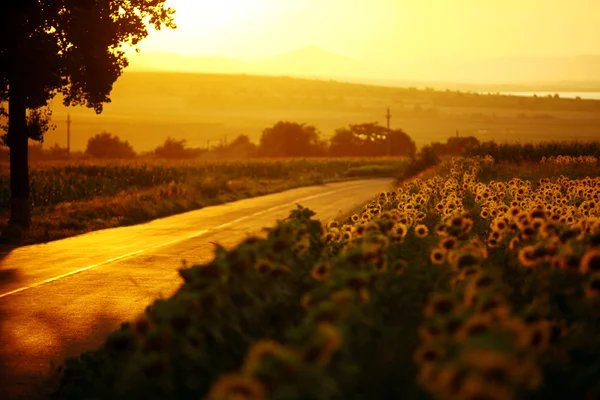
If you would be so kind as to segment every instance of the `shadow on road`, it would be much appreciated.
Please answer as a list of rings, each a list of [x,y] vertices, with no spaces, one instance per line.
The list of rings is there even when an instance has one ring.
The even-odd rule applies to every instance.
[[[1,288],[5,284],[17,282],[19,279],[19,270],[16,268],[10,268],[5,269],[0,269],[0,292],[2,292]]]
[[[107,334],[117,329],[122,322],[103,312],[95,314],[77,315],[65,315],[57,320],[56,313],[46,312],[39,312],[28,314],[26,310],[13,310],[22,307],[18,294],[0,299],[0,399],[7,400],[35,400],[48,399],[51,392],[55,390],[60,381],[60,375],[58,368],[66,358],[76,357],[84,352],[98,348],[103,344]]]

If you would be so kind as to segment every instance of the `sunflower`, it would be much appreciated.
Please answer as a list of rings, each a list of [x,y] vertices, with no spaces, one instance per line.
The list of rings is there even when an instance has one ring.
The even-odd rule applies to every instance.
[[[468,282],[465,288],[464,295],[464,304],[468,306],[472,306],[475,302],[480,294],[494,288],[497,285],[498,281],[496,278],[488,273],[480,271],[477,271]]]
[[[430,259],[432,263],[439,265],[444,263],[446,257],[444,251],[438,248],[435,249],[434,248],[430,254]]]
[[[312,362],[322,366],[327,365],[335,352],[341,347],[342,341],[342,332],[331,323],[320,323],[317,325],[315,341],[305,350],[304,355],[305,361]]]
[[[403,238],[405,237],[408,231],[408,226],[402,223],[396,223],[392,231],[395,234]]]
[[[460,270],[477,266],[481,261],[479,256],[473,251],[461,251],[456,253],[456,256],[450,257],[452,260],[452,264],[456,269]]]
[[[496,318],[502,319],[507,317],[510,312],[510,308],[506,301],[501,295],[497,294],[492,294],[494,295],[486,296],[479,300],[475,308],[475,312],[483,314],[489,314]]]
[[[529,325],[526,329],[521,331],[521,333],[518,337],[518,344],[523,348],[535,351],[541,351],[548,347],[550,340],[552,331],[552,327],[550,322],[546,320],[541,320]]]
[[[451,295],[447,294],[436,293],[432,296],[424,310],[424,315],[429,318],[436,316],[447,316],[455,312],[459,305]]]
[[[565,254],[558,257],[558,262],[561,269],[565,271],[575,272],[580,270],[580,257],[574,254]]]
[[[331,275],[331,265],[328,263],[320,263],[313,267],[311,271],[311,275],[314,279],[318,281],[322,281],[330,277]]]
[[[466,364],[478,370],[483,378],[489,383],[505,384],[509,384],[519,379],[519,376],[515,374],[519,366],[520,362],[515,356],[497,350],[486,348],[472,348],[462,352],[460,356],[462,361]]]
[[[438,320],[431,319],[426,321],[421,325],[420,325],[418,329],[418,333],[421,339],[425,342],[438,338],[444,335],[445,333],[440,321]]]
[[[493,324],[493,320],[491,315],[487,314],[475,314],[468,319],[457,331],[454,336],[456,340],[460,341],[468,339],[478,335],[484,334],[490,331]]]
[[[586,251],[580,260],[580,264],[579,269],[582,274],[594,274],[600,272],[600,249],[591,249]]]
[[[489,400],[510,400],[514,399],[514,390],[507,384],[492,383],[484,377],[472,375],[466,378],[462,383],[459,393],[456,398],[467,400],[478,400],[482,399]],[[499,373],[505,372],[503,370],[496,371]]]
[[[422,238],[426,237],[428,233],[428,229],[426,225],[422,224],[418,224],[414,229],[415,229],[415,235],[420,238]]]
[[[520,249],[518,253],[518,259],[522,266],[527,267],[532,267],[536,265],[540,260],[535,257],[534,253],[536,249],[534,245],[528,245]]]
[[[262,258],[264,259],[259,259],[255,264],[254,266],[256,270],[262,273],[266,273],[271,271],[274,267],[273,263],[270,260]]]
[[[253,344],[246,354],[242,368],[242,374],[249,376],[253,373],[264,358],[281,356],[289,352],[287,348],[281,344],[271,339],[263,339]]]
[[[515,249],[517,245],[520,241],[521,240],[517,235],[510,240],[508,247],[511,251]]]
[[[207,398],[211,400],[262,400],[266,398],[266,391],[264,386],[259,382],[249,377],[238,374],[226,374],[220,376],[212,386]]]
[[[313,309],[315,304],[313,297],[310,294],[306,293],[308,294],[304,294],[301,299],[301,303],[303,307],[306,311],[309,311]]]
[[[440,394],[444,394],[439,398],[461,398],[459,395],[469,375],[466,369],[453,364],[445,364],[437,376],[437,387]]]
[[[440,247],[445,250],[448,251],[452,249],[456,246],[457,240],[456,238],[452,237],[447,237],[440,242]]]
[[[416,350],[413,356],[413,359],[417,365],[421,365],[436,362],[441,360],[445,353],[443,347],[430,342],[426,343]]]
[[[585,286],[584,291],[588,299],[597,298],[600,294],[600,273],[596,273],[590,277]]]
[[[407,262],[404,260],[399,259],[395,261],[392,265],[391,269],[394,273],[394,274],[398,276],[403,274],[406,266],[407,266]]]

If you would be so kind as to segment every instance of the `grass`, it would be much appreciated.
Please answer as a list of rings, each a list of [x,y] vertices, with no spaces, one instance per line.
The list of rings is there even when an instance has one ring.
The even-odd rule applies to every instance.
[[[34,244],[63,238],[91,231],[146,222],[154,219],[222,203],[281,191],[293,188],[359,178],[396,176],[406,164],[406,159],[396,158],[369,159],[349,158],[345,159],[313,159],[213,161],[157,162],[150,163],[128,162],[115,163],[103,162],[47,162],[34,164],[31,171],[32,225],[27,232],[5,231],[3,241],[24,244]],[[0,227],[7,225],[10,194],[6,170],[0,177],[0,205],[2,209]]]

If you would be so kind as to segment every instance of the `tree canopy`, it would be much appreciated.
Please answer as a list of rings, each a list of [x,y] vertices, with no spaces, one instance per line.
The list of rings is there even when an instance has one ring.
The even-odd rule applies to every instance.
[[[265,129],[262,134],[259,147],[259,155],[273,157],[293,157],[324,156],[326,153],[326,142],[321,140],[319,131],[314,126],[294,122],[284,121],[280,121],[273,126]]]
[[[114,136],[107,132],[103,132],[98,134],[88,140],[85,152],[86,155],[97,158],[114,159],[121,159],[132,158],[136,156],[136,154],[129,142],[121,140],[118,136]]]
[[[416,150],[416,146],[413,140],[403,131],[399,129],[389,130],[375,122],[372,123],[352,124],[347,127],[337,129],[331,140],[330,149],[330,155],[335,156],[382,156],[386,155],[401,156],[411,156],[415,154]]]
[[[30,217],[28,163],[28,139],[42,140],[43,131],[28,129],[27,110],[35,110],[47,105],[49,101],[58,94],[63,95],[63,103],[67,106],[86,106],[101,114],[104,103],[110,102],[110,93],[114,84],[128,63],[124,51],[124,45],[135,46],[149,34],[148,27],[159,30],[163,27],[176,28],[173,19],[174,10],[165,6],[165,0],[3,0],[0,6],[0,104],[8,103],[8,110],[4,107],[0,111],[3,116],[8,117],[7,135],[4,139],[10,149],[11,221],[25,227],[29,225]]]

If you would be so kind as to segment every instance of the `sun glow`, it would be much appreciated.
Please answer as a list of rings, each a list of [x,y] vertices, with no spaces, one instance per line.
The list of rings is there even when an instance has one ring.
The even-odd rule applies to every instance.
[[[229,0],[209,1],[187,0],[172,0],[167,3],[177,10],[176,15],[177,25],[184,29],[189,28],[207,30],[238,30],[241,32],[254,24],[261,23],[259,21],[272,17],[275,11],[272,3],[267,0]]]
[[[501,2],[494,0],[375,0],[367,2],[340,0],[167,0],[167,4],[175,9],[176,30],[165,29],[160,32],[152,32],[138,47],[145,53],[174,53],[187,56],[221,56],[243,61],[255,60],[311,46],[317,46],[339,55],[374,64],[401,66],[408,61],[445,57],[456,60],[516,56],[568,56],[597,53],[599,29],[594,17],[600,12],[599,0],[573,0],[566,5],[562,3],[540,8],[538,0],[508,0]]]

